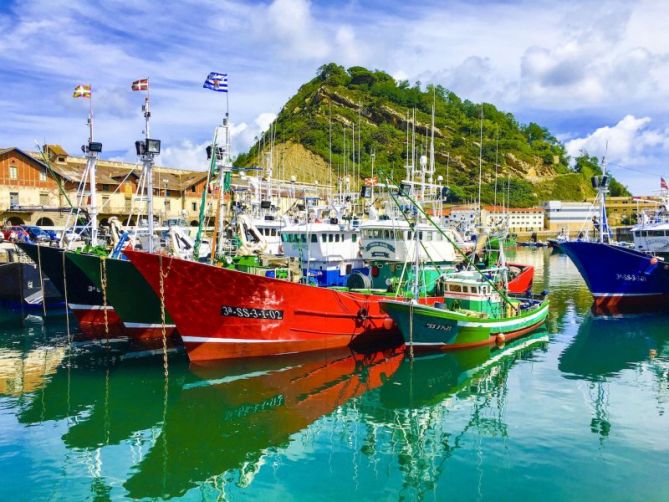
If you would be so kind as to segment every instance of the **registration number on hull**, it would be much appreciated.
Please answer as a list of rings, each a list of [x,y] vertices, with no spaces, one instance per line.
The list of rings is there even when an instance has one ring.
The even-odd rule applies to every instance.
[[[451,331],[452,327],[452,325],[445,325],[434,323],[426,323],[426,325],[425,325],[428,329],[442,331],[446,332]]]
[[[255,319],[283,320],[283,310],[249,308],[229,306],[223,305],[220,311],[222,316],[227,317],[233,317]]]

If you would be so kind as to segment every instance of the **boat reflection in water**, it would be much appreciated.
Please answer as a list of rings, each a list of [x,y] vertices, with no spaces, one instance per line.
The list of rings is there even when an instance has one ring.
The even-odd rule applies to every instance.
[[[291,436],[353,398],[382,385],[399,367],[403,358],[403,348],[366,354],[356,354],[348,350],[305,353],[273,359],[232,361],[214,366],[198,366],[195,374],[184,383],[177,401],[168,406],[164,424],[155,445],[137,467],[136,472],[123,484],[132,498],[179,496],[201,483],[215,478],[229,470],[239,469],[238,486],[248,485],[262,464],[266,448],[286,446]]]
[[[635,316],[616,318],[605,318],[589,315],[581,323],[577,335],[560,357],[559,368],[567,378],[578,378],[597,381],[617,375],[621,370],[633,368],[639,362],[649,360],[668,351],[669,333],[666,328],[669,324],[669,316]]]
[[[66,354],[66,348],[54,344],[44,331],[42,324],[37,322],[28,322],[2,326],[2,335],[0,339],[0,396],[18,396],[38,390],[44,386],[49,376],[56,372],[61,364]]]
[[[406,359],[390,381],[376,392],[363,398],[360,408],[366,423],[377,425],[369,429],[376,431],[376,436],[369,436],[363,449],[373,456],[375,448],[385,444],[395,458],[403,478],[400,499],[421,500],[433,494],[449,458],[461,447],[468,448],[466,435],[497,437],[507,437],[507,428],[504,418],[506,403],[508,374],[518,360],[530,358],[533,353],[548,346],[549,336],[545,327],[533,334],[500,347],[485,346],[473,349],[421,356],[412,360]]]
[[[669,323],[669,316],[646,315],[610,318],[588,315],[579,326],[578,332],[571,343],[560,356],[558,367],[565,378],[589,381],[588,396],[593,413],[590,425],[591,431],[604,439],[610,435],[612,427],[608,409],[610,398],[607,382],[620,379],[621,374],[626,370],[635,370],[635,378],[627,385],[645,387],[641,372],[650,371],[651,379],[657,381],[657,389],[669,389],[669,332],[666,328]],[[627,400],[631,402],[634,393],[626,394]],[[658,395],[658,402],[666,400]]]
[[[516,361],[548,342],[546,330],[502,347],[486,347],[407,360],[402,347],[364,354],[343,350],[295,354],[275,358],[231,360],[210,365],[189,367],[183,353],[170,358],[167,379],[163,371],[161,355],[136,359],[110,348],[93,354],[89,348],[63,359],[60,366],[46,365],[47,373],[24,393],[15,411],[20,424],[35,425],[58,422],[62,444],[67,450],[65,470],[87,466],[89,481],[87,489],[92,497],[170,498],[193,494],[195,489],[211,497],[232,491],[251,494],[264,490],[268,468],[277,459],[273,452],[285,453],[325,431],[339,431],[351,440],[362,434],[362,444],[351,451],[373,460],[379,455],[400,471],[407,497],[419,496],[440,478],[442,465],[464,441],[461,437],[473,428],[478,434],[506,435],[503,413],[508,373]],[[67,496],[67,484],[53,489],[56,477],[34,488],[36,496]],[[444,419],[452,413],[467,421]]]

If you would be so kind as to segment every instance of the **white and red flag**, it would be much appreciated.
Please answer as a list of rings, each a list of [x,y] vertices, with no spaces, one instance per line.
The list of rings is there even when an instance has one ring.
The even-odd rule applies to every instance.
[[[142,79],[132,82],[132,86],[131,86],[133,91],[148,91],[149,87],[149,82],[148,78],[146,79]]]

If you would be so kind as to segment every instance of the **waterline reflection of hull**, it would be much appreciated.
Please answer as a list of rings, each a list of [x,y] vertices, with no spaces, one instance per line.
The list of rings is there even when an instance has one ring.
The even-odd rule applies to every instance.
[[[363,355],[344,350],[307,353],[264,359],[231,361],[220,365],[199,366],[195,368],[198,377],[184,383],[179,399],[168,407],[164,425],[155,445],[138,466],[135,473],[124,485],[131,498],[180,496],[201,483],[234,469],[239,469],[239,484],[248,485],[262,465],[266,449],[287,446],[291,436],[350,400],[380,386],[392,376],[403,360],[403,350],[396,350]]]

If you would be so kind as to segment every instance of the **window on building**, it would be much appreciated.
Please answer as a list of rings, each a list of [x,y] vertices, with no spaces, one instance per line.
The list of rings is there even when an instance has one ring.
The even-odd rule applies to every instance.
[[[39,181],[44,182],[48,181],[47,180],[47,173],[45,168],[39,171]]]
[[[318,241],[317,234],[311,234],[311,242],[313,243],[317,243]]]
[[[17,179],[18,177],[18,170],[16,166],[14,165],[10,165],[9,168],[9,178],[13,180]]]
[[[48,206],[49,200],[49,194],[47,193],[40,193],[40,206]]]
[[[110,196],[106,195],[102,196],[102,207],[105,208],[109,208],[109,206]]]
[[[333,234],[329,234],[329,242],[333,242],[334,240],[334,236]]]
[[[171,201],[166,199],[164,202],[164,206],[166,211],[169,211],[171,208]]]
[[[194,193],[196,192],[196,186],[194,185],[192,186],[191,187],[191,192]]]
[[[195,211],[197,210],[197,204],[198,203],[194,202],[192,204],[192,210]]]
[[[18,192],[10,192],[10,208],[11,208],[19,206],[19,196]]]
[[[340,234],[335,234],[335,242],[339,242],[340,240]]]

